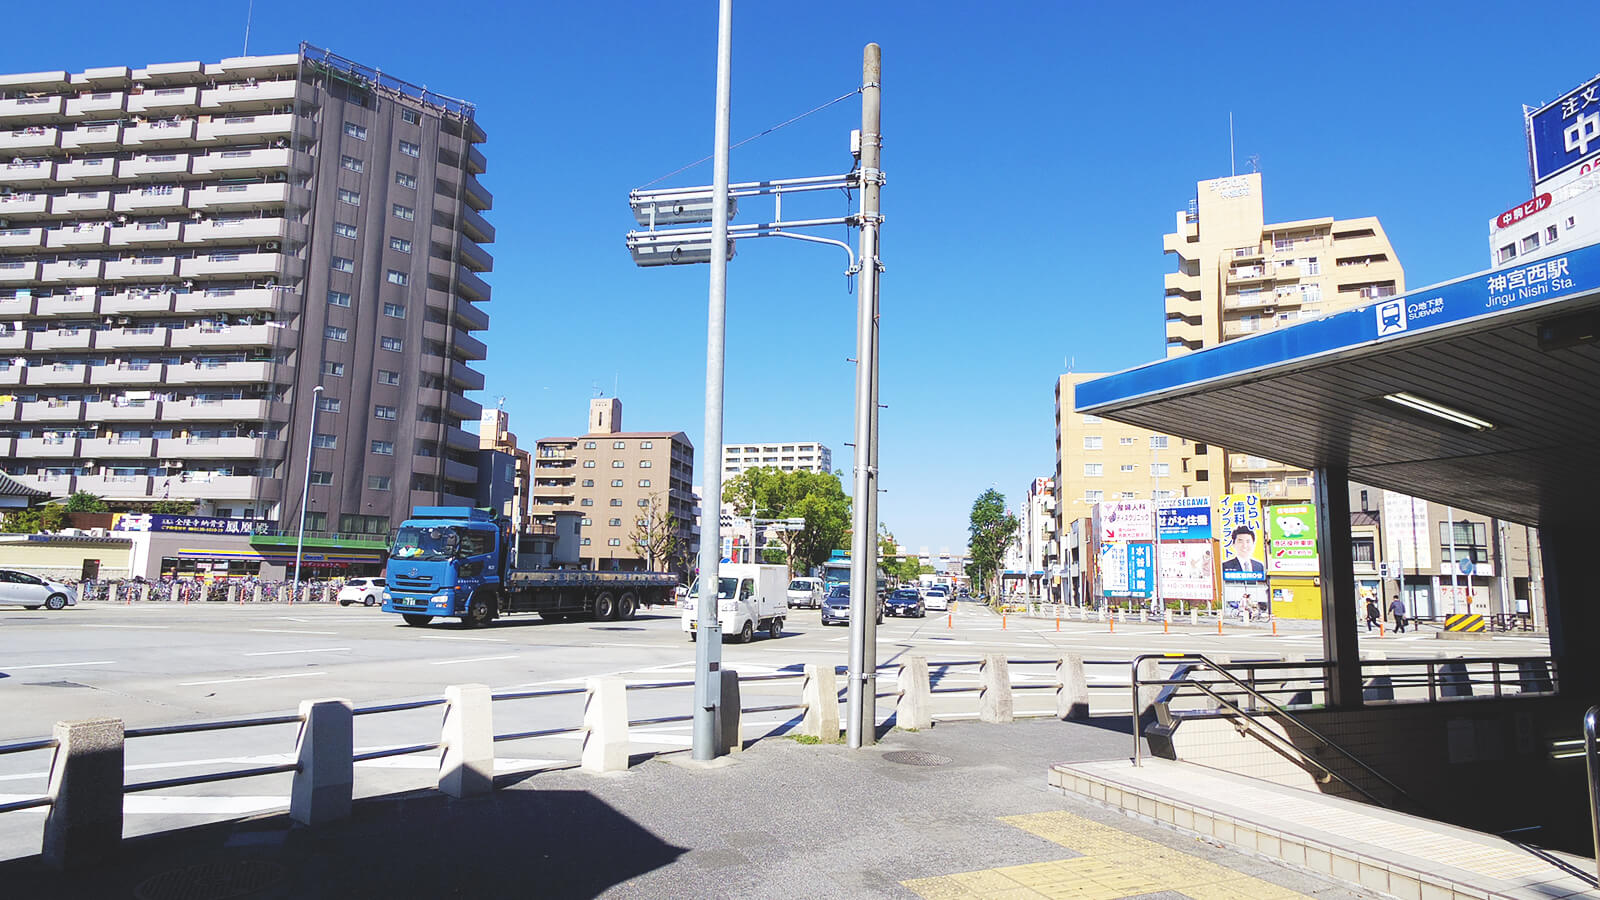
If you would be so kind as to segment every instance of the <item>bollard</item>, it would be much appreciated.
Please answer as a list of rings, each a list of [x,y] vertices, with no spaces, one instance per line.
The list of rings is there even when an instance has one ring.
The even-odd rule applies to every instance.
[[[227,601],[234,603],[242,602],[242,597],[239,584],[234,583],[228,585],[227,592]]]
[[[583,717],[584,731],[581,754],[581,767],[584,772],[599,773],[626,770],[629,762],[629,743],[626,687],[623,679],[612,677],[591,677],[586,680],[586,692]]]
[[[1061,620],[1059,610],[1055,620],[1055,629],[1058,633],[1060,630]]]
[[[933,724],[929,710],[931,695],[929,672],[926,657],[913,655],[905,658],[897,673],[899,692],[896,707],[896,723],[900,728],[918,730],[931,728]]]
[[[840,732],[840,720],[835,667],[831,664],[806,664],[804,668],[805,676],[802,687],[802,697],[806,707],[799,733],[828,742],[838,741]]]
[[[1380,619],[1378,624],[1379,626],[1379,637],[1382,638],[1385,636],[1385,632],[1384,621]]]
[[[1007,626],[1007,618],[1005,612],[1002,615],[1002,630],[1006,630]]]
[[[985,654],[980,669],[981,688],[979,706],[979,721],[993,723],[1009,723],[1013,721],[1013,695],[1006,658],[1001,654]]]
[[[1115,624],[1115,620],[1113,619],[1108,622],[1108,633],[1114,633]]]
[[[289,814],[293,820],[306,826],[315,826],[349,817],[352,807],[353,785],[353,710],[350,701],[340,699],[302,700],[299,709],[302,720],[296,743],[298,770],[294,773]]]
[[[742,733],[742,708],[739,679],[736,670],[724,668],[720,670],[721,682],[721,704],[719,708],[720,719],[718,725],[719,738],[717,752],[719,756],[731,753],[741,753],[743,748]]]
[[[1083,657],[1077,654],[1068,654],[1057,660],[1057,716],[1062,720],[1082,720],[1089,718],[1089,700],[1088,687]]]
[[[53,735],[57,743],[50,768],[47,793],[51,801],[44,828],[41,857],[44,863],[57,871],[76,870],[98,865],[113,858],[121,844],[123,823],[124,729],[121,719],[105,718],[55,724]]]
[[[1148,623],[1148,611],[1141,609],[1139,613],[1139,620],[1141,624]]]
[[[148,600],[150,588],[148,582],[139,584],[138,595],[138,600],[142,603]]]
[[[1273,636],[1277,636],[1277,623],[1275,619],[1274,619],[1271,624],[1272,631],[1271,632]]]
[[[1163,622],[1163,633],[1166,634],[1170,633],[1170,620]]]
[[[262,587],[259,582],[253,586],[252,593],[252,602],[257,603],[261,602]]]
[[[1197,609],[1190,609],[1190,622],[1191,626],[1197,626],[1199,623],[1199,613]]]
[[[1217,634],[1219,635],[1223,634],[1223,617],[1221,612],[1219,609],[1217,616]]]
[[[446,702],[441,737],[441,755],[437,787],[443,793],[457,799],[492,792],[495,764],[492,716],[492,693],[487,685],[479,684],[449,685],[445,692]]]
[[[953,613],[947,613],[947,629],[953,628]]]

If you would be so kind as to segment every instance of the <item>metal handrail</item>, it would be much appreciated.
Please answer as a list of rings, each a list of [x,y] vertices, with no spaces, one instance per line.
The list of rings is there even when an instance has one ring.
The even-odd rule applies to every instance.
[[[586,688],[577,687],[571,688],[536,691],[511,692],[491,695],[491,701],[532,699],[533,698],[578,694],[587,692]]]
[[[1266,706],[1267,711],[1273,713],[1339,754],[1387,786],[1398,795],[1407,799],[1418,809],[1425,809],[1424,805],[1398,785],[1356,757],[1343,747],[1296,717],[1284,707],[1250,687],[1202,654],[1189,653],[1185,654],[1144,654],[1135,657],[1131,664],[1133,701],[1131,713],[1135,748],[1134,762],[1136,766],[1142,765],[1141,735],[1139,725],[1140,714],[1138,692],[1140,684],[1138,666],[1146,659],[1186,660],[1199,662]],[[1306,754],[1295,747],[1297,756],[1323,768]],[[1198,682],[1188,683],[1215,697],[1214,693]],[[1242,718],[1251,718],[1232,704],[1228,703]],[[1364,794],[1371,795],[1357,787]],[[1341,778],[1347,784],[1351,783]]]
[[[0,755],[43,749],[54,748],[58,745],[58,741],[52,737],[0,745]]]
[[[1600,780],[1600,761],[1600,750],[1597,750],[1597,720],[1600,720],[1600,706],[1592,706],[1586,711],[1583,721],[1583,736],[1588,782],[1588,791],[1591,815],[1591,835],[1594,841],[1594,847],[1600,848]],[[1600,875],[1600,850],[1597,850],[1597,875]]]
[[[125,739],[200,732],[282,724],[297,724],[303,721],[302,717],[296,713],[277,716],[259,717],[198,723],[125,729],[123,733]]]
[[[300,767],[297,762],[204,775],[186,776],[162,780],[124,785],[123,793],[130,793],[207,783],[298,771]]]

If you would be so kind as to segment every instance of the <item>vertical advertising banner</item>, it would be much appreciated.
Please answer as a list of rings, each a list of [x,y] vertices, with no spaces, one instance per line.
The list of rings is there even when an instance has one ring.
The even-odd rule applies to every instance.
[[[1128,594],[1133,597],[1150,598],[1153,594],[1153,585],[1155,574],[1155,558],[1153,543],[1137,542],[1128,544]]]
[[[1155,573],[1153,544],[1145,542],[1133,543],[1120,542],[1112,543],[1101,544],[1098,560],[1100,566],[1102,595],[1108,597],[1148,598],[1152,596],[1153,582]]]
[[[1209,537],[1204,542],[1184,543],[1163,543],[1160,547],[1160,575],[1163,600],[1176,600],[1209,602],[1214,600],[1213,550]]]
[[[1316,513],[1314,504],[1300,504],[1281,504],[1270,507],[1266,515],[1268,526],[1269,544],[1267,558],[1269,574],[1318,574],[1320,570]]]
[[[1101,542],[1098,548],[1097,558],[1101,592],[1103,596],[1126,596],[1128,589],[1128,578],[1126,545],[1121,543]]]
[[[1431,568],[1431,557],[1427,502],[1392,491],[1384,491],[1382,521],[1383,539],[1388,543],[1384,555],[1391,561],[1398,560],[1403,569],[1414,572]]]
[[[1259,496],[1254,494],[1222,495],[1214,511],[1215,538],[1223,545],[1225,558],[1221,565],[1222,580],[1229,583],[1260,583],[1266,580],[1264,528],[1264,515]]]

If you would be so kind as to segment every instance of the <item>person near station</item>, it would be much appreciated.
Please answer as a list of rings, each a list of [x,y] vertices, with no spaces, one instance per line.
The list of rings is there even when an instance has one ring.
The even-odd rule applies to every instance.
[[[1381,612],[1373,595],[1369,594],[1366,597],[1365,611],[1366,613],[1366,626],[1369,633],[1377,625],[1381,616]]]
[[[1264,565],[1253,558],[1256,541],[1255,532],[1245,525],[1240,525],[1231,532],[1228,547],[1230,556],[1222,565],[1222,573],[1246,573],[1256,575],[1264,575]]]
[[[1390,605],[1390,611],[1394,621],[1396,633],[1402,633],[1406,630],[1407,616],[1407,610],[1403,599],[1397,597]]]

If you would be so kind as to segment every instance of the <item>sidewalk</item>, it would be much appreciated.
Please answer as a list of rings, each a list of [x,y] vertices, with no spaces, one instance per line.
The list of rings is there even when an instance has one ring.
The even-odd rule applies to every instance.
[[[1261,858],[1225,850],[1167,827],[1133,820],[1084,798],[1056,794],[1046,782],[1053,762],[1120,759],[1128,747],[1125,718],[1078,724],[1038,721],[1001,725],[946,723],[921,733],[890,732],[877,747],[859,750],[765,738],[729,760],[702,767],[677,754],[639,761],[627,772],[599,778],[571,770],[502,777],[496,794],[458,802],[427,791],[357,802],[352,820],[316,830],[291,828],[284,814],[128,840],[118,863],[98,871],[64,876],[45,871],[36,857],[0,865],[0,894],[21,898],[250,898],[751,897],[1056,898],[1192,897],[1201,900],[1259,897],[1358,898],[1374,895]]]

